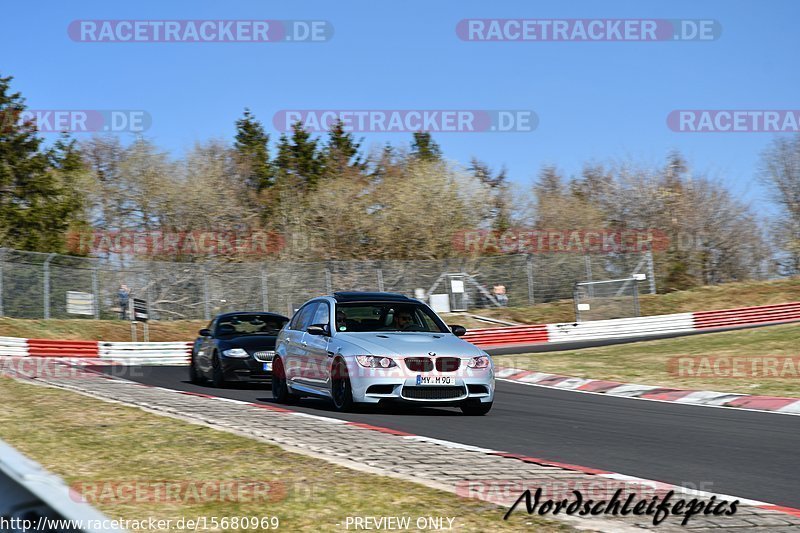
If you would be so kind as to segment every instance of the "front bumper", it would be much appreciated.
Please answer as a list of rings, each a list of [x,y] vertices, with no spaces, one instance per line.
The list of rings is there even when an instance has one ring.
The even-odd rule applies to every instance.
[[[366,369],[359,366],[356,361],[348,362],[349,375],[354,401],[361,403],[400,402],[417,404],[444,405],[457,405],[466,401],[492,402],[495,389],[493,368],[479,369],[466,368],[455,372],[414,372],[398,367],[390,369]],[[428,377],[454,377],[454,385],[421,385],[417,383],[417,375]]]
[[[271,380],[272,375],[271,366],[271,362],[269,362],[269,371],[264,366],[267,362],[258,361],[252,356],[245,358],[234,358],[222,357],[221,361],[224,377],[226,381],[241,382],[263,382]]]

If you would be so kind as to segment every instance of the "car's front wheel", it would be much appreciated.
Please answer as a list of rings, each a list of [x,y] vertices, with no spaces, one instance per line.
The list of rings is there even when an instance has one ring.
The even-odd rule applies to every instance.
[[[226,386],[226,382],[222,365],[219,355],[215,353],[212,360],[212,377],[211,381],[213,386],[217,388],[223,388]]]
[[[276,402],[286,404],[292,403],[297,400],[297,396],[291,393],[288,387],[285,370],[281,359],[277,358],[273,361],[272,376],[272,386],[271,384],[273,398]]]
[[[191,357],[189,372],[189,379],[192,384],[197,384],[202,383],[203,379],[202,375],[198,371],[196,365],[196,361],[194,356]]]
[[[341,359],[334,364],[332,370],[331,395],[335,409],[340,412],[347,412],[353,410],[354,404],[351,385],[346,365]]]
[[[461,405],[461,410],[464,415],[473,416],[482,416],[488,413],[492,409],[493,402],[483,402],[472,400]]]

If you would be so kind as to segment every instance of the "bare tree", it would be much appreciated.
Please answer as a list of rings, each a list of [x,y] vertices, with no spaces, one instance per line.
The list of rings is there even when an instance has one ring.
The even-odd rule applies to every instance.
[[[773,200],[777,203],[781,210],[779,218],[773,222],[772,229],[773,235],[778,245],[784,253],[780,262],[786,273],[791,274],[800,273],[800,134],[792,138],[777,138],[762,156],[762,166],[759,179],[767,187]]]

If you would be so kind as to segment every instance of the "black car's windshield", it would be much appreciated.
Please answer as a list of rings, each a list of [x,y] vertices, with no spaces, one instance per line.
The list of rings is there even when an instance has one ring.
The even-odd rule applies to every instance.
[[[432,332],[443,333],[449,331],[446,326],[428,307],[421,304],[412,304],[389,302],[361,302],[357,303],[342,303],[337,305],[336,312],[336,330],[342,332],[404,331],[409,332]]]
[[[245,315],[230,315],[219,319],[215,332],[216,336],[268,335],[277,335],[280,330],[287,321],[287,318],[271,315],[260,315],[249,314]]]

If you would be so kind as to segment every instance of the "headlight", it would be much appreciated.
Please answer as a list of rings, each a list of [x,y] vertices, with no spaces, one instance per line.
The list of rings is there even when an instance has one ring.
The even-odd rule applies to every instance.
[[[238,358],[245,358],[250,355],[243,349],[239,348],[234,348],[223,351],[223,355],[227,357]]]
[[[390,358],[379,356],[364,355],[355,357],[359,365],[366,368],[388,368],[397,366],[396,362]]]
[[[485,356],[478,356],[470,359],[466,365],[470,368],[488,368],[490,365],[490,361],[489,357]]]

